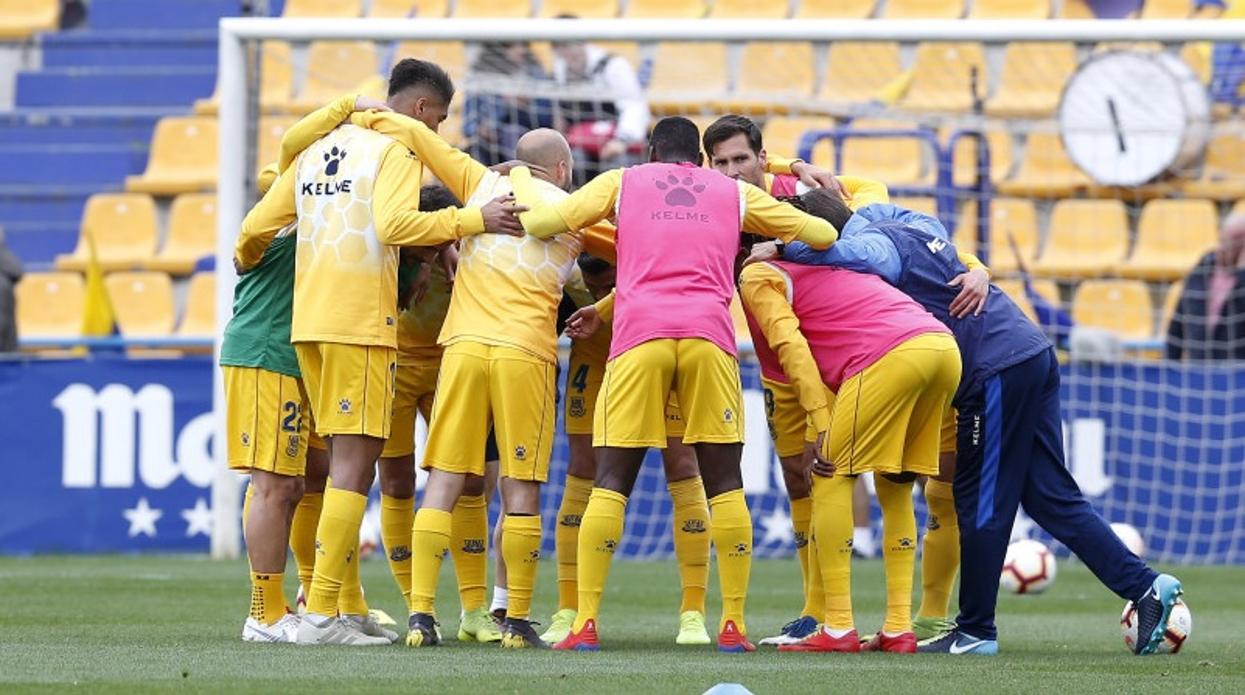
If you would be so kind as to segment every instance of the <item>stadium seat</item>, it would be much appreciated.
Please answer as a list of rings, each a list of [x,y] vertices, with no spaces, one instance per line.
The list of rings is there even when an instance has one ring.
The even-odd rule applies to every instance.
[[[74,253],[57,257],[55,266],[61,270],[86,270],[90,261],[91,244],[93,240],[96,257],[102,269],[107,270],[135,268],[155,254],[157,239],[157,219],[155,203],[149,195],[138,193],[94,194],[88,201],[82,217],[80,235]]]
[[[937,204],[935,198],[925,197],[894,197],[891,201],[894,205],[935,217],[938,217]],[[957,240],[956,244],[958,248],[964,248],[959,245]]]
[[[676,113],[682,115],[701,112],[709,108],[710,103],[724,97],[728,87],[727,49],[724,43],[694,43],[671,42],[657,44],[652,77],[648,87],[648,95],[651,107],[660,113]]]
[[[60,0],[0,0],[0,40],[23,40],[40,31],[56,31],[60,15]]]
[[[725,109],[736,112],[768,114],[798,111],[812,96],[815,78],[812,44],[803,42],[746,43],[741,54],[737,84],[735,90],[736,97],[730,100]],[[781,73],[782,79],[775,80],[775,72]]]
[[[290,18],[331,17],[358,17],[362,14],[363,4],[360,0],[286,0],[282,17]]]
[[[1089,278],[1102,276],[1113,270],[1123,259],[1127,250],[1129,232],[1126,209],[1122,201],[1114,199],[1101,200],[1063,200],[1056,203],[1052,210],[1045,249],[1034,264],[1034,270],[1042,275],[1059,278]]]
[[[1190,18],[1193,12],[1194,4],[1185,0],[1145,0],[1138,18],[1145,20],[1184,19]]]
[[[527,18],[532,16],[532,8],[529,0],[456,0],[452,16],[456,18]]]
[[[699,18],[704,17],[708,9],[704,0],[629,0],[623,16],[627,18]]]
[[[780,156],[793,157],[800,156],[799,142],[805,132],[816,130],[828,130],[836,127],[835,121],[827,117],[775,117],[767,120],[762,130],[763,144],[768,154]],[[832,140],[826,139],[818,142],[814,147],[810,163],[829,169],[835,168]]]
[[[990,181],[996,184],[1006,176],[1014,164],[1012,140],[1011,134],[1004,130],[990,129],[985,132],[990,157],[989,174]],[[953,154],[953,179],[956,186],[972,186],[976,181],[978,166],[975,137],[963,136],[957,140]],[[951,132],[949,128],[943,137],[944,142],[950,137]]]
[[[1071,315],[1077,325],[1109,330],[1126,339],[1143,339],[1152,337],[1154,333],[1154,313],[1150,293],[1145,283],[1135,280],[1087,280],[1080,283],[1073,296]]]
[[[888,0],[881,16],[885,19],[957,19],[964,15],[964,0]]]
[[[199,117],[168,117],[160,120],[156,128],[151,147],[146,171],[142,175],[127,177],[125,190],[160,195],[169,195],[215,189],[218,172],[217,124],[215,119]]]
[[[1059,5],[1058,19],[1083,19],[1092,20],[1097,18],[1093,10],[1090,6],[1088,0],[1063,0]]]
[[[834,42],[829,46],[826,76],[818,96],[819,99],[835,103],[863,103],[877,100],[885,89],[904,73],[899,44],[890,42]]]
[[[1056,197],[1067,197],[1080,190],[1088,188],[1091,182],[1085,174],[1071,162],[1057,133],[1034,132],[1028,135],[1024,154],[1017,171],[1010,178],[999,183],[999,192],[1011,196]]]
[[[995,277],[1015,273],[1019,268],[1015,255],[1008,240],[1009,235],[1015,241],[1024,264],[1031,268],[1038,249],[1038,232],[1036,208],[1032,200],[1015,198],[994,198],[990,206],[990,246],[987,263]],[[953,240],[960,249],[974,249],[973,253],[980,255],[977,242],[977,202],[969,200],[965,203],[960,211]],[[970,243],[961,240],[974,239]]]
[[[449,10],[449,0],[371,0],[371,4],[366,16],[376,18],[399,18],[411,16],[422,18],[438,18],[445,17]]]
[[[296,111],[302,113],[309,112],[330,102],[344,93],[357,89],[364,83],[379,75],[378,60],[374,44],[364,41],[321,41],[310,44],[307,59],[307,79],[299,96],[292,107]]]
[[[85,284],[81,274],[74,272],[36,272],[24,274],[15,287],[17,332],[21,338],[73,338],[81,335],[85,300]]]
[[[1023,281],[1019,279],[996,279],[992,282],[1010,298],[1011,298],[1027,317],[1032,321],[1036,323],[1037,319],[1036,313],[1024,289]]]
[[[973,19],[1045,19],[1051,17],[1051,0],[974,0],[968,16]]]
[[[1205,159],[1198,179],[1184,183],[1181,188],[1186,195],[1192,197],[1210,198],[1218,200],[1233,200],[1245,197],[1245,132],[1238,128],[1216,131],[1207,147]]]
[[[197,273],[189,280],[186,296],[185,307],[182,318],[176,332],[178,337],[210,339],[216,335],[217,329],[215,320],[216,284],[216,274],[210,271]]]
[[[785,2],[759,2],[755,0],[713,0],[709,14],[709,18],[722,19],[782,19],[787,17],[789,13],[789,5]]]
[[[111,301],[119,331],[125,338],[142,337],[169,337],[173,331],[175,319],[172,285],[167,273],[148,271],[110,273],[105,279],[105,285]]]
[[[463,43],[455,41],[416,42],[412,41],[400,44],[394,56],[394,62],[409,57],[421,59],[436,63],[444,69],[457,84],[466,76],[467,70],[466,52]]]
[[[144,269],[164,271],[178,276],[189,274],[200,259],[214,254],[216,237],[216,195],[209,193],[181,194],[173,202],[169,215],[167,239],[157,255],[143,263]]]
[[[554,17],[564,14],[570,14],[582,18],[613,18],[618,16],[620,9],[620,0],[541,0],[540,17]]]
[[[984,98],[987,91],[988,79],[986,72],[984,54],[980,44],[970,43],[939,43],[921,43],[917,47],[911,83],[899,103],[902,108],[915,111],[967,112],[973,107],[972,70],[976,70],[976,92]]]
[[[257,141],[255,167],[258,170],[269,164],[277,161],[279,157],[281,140],[287,130],[297,122],[297,118],[285,116],[269,116],[261,118],[257,127]]]
[[[819,18],[866,19],[872,16],[877,0],[800,0],[794,18],[800,19]]]
[[[988,115],[999,117],[1048,117],[1053,115],[1058,105],[1065,83],[1077,67],[1076,47],[1070,43],[1019,43],[1008,43],[1004,53],[1002,70],[997,93],[986,102],[985,109]]]
[[[293,92],[293,61],[290,44],[282,41],[269,40],[261,43],[260,94],[260,109],[266,112],[280,111],[288,108]],[[196,115],[216,115],[219,109],[219,82],[215,93],[209,98],[196,101],[194,108]]]
[[[1216,246],[1218,238],[1218,218],[1214,203],[1208,200],[1184,199],[1157,199],[1146,202],[1140,216],[1135,247],[1130,257],[1119,266],[1116,273],[1122,277],[1156,281],[1171,281],[1183,278],[1206,252]]]
[[[927,145],[921,140],[911,137],[882,137],[878,138],[848,138],[843,141],[842,172],[880,180],[889,186],[904,185],[932,185],[934,181],[933,167],[927,165]],[[915,124],[886,120],[857,119],[848,125],[851,129],[866,130],[915,129]]]

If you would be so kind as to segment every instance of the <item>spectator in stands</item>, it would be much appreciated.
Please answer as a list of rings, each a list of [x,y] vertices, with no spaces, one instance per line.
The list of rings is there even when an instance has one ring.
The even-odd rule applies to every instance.
[[[533,82],[549,81],[549,75],[534,56],[527,42],[490,42],[483,45],[468,74],[464,111],[463,134],[469,143],[468,149],[473,158],[491,166],[514,158],[515,145],[520,136],[532,129],[553,126],[553,108],[550,100],[528,97]]]
[[[4,242],[3,230],[0,230],[0,353],[17,351],[18,347],[16,325],[16,305],[14,287],[23,274],[23,268],[20,261]]]
[[[557,128],[565,133],[570,144],[583,155],[575,159],[586,166],[588,176],[609,168],[630,163],[629,157],[641,158],[652,116],[640,80],[634,67],[623,57],[609,53],[601,47],[576,41],[554,43],[553,78],[559,85],[574,89],[590,98],[566,99],[559,103]],[[557,19],[576,19],[574,15],[562,14]]]
[[[1169,326],[1166,353],[1169,359],[1212,360],[1245,359],[1245,215],[1231,215],[1223,224],[1219,246],[1204,256],[1187,277]]]

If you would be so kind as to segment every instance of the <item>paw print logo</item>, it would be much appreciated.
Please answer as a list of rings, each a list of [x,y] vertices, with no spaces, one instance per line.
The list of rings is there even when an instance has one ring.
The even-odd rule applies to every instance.
[[[735,551],[740,554],[747,553],[748,549],[747,544],[743,543],[737,543],[735,547]]]
[[[734,421],[734,414],[732,409],[728,408],[724,410],[723,417],[723,421],[726,423],[730,423]]]
[[[603,544],[603,548],[599,548],[599,551],[607,552],[612,554],[616,551],[617,545],[617,540],[613,539],[606,539]]]
[[[534,561],[539,560],[540,556],[540,550],[532,550],[529,554],[530,560]]]
[[[321,541],[317,540],[315,543],[315,550],[318,555],[322,555],[326,553],[325,552],[322,547]]]
[[[914,547],[914,539],[907,537],[901,537],[898,541],[899,547],[903,549],[909,549]]]
[[[694,207],[697,202],[696,194],[702,193],[705,189],[704,184],[696,184],[693,178],[689,175],[681,179],[673,174],[669,174],[665,180],[657,180],[653,183],[659,190],[665,192],[664,202],[669,206],[688,207]]]
[[[514,455],[517,460],[524,460],[526,457],[527,451],[524,445],[520,445],[515,448]]]
[[[331,177],[337,174],[340,162],[346,157],[347,153],[344,149],[339,150],[335,145],[330,151],[324,154],[324,158],[327,163],[324,172],[325,176]]]
[[[341,413],[349,413],[351,409],[351,400],[343,398],[339,402],[339,409]]]
[[[927,524],[927,530],[938,530],[940,527],[940,523],[937,516],[933,514],[929,514]]]
[[[249,433],[243,432],[241,435],[241,442],[244,447],[248,447],[250,444],[250,437]]]

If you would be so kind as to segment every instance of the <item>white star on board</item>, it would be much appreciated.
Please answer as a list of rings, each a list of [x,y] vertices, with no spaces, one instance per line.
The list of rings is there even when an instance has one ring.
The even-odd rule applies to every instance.
[[[200,534],[211,537],[213,526],[212,512],[203,498],[198,498],[193,508],[181,511],[180,515],[187,524],[186,537],[192,537]]]
[[[785,509],[779,508],[770,514],[761,518],[761,524],[764,529],[764,537],[760,545],[768,545],[775,543],[786,545],[794,543],[794,531],[791,518]]]
[[[151,508],[145,497],[141,497],[134,508],[123,510],[123,515],[129,523],[128,536],[132,538],[143,534],[153,539],[157,534],[156,529],[156,523],[163,515],[162,510]]]

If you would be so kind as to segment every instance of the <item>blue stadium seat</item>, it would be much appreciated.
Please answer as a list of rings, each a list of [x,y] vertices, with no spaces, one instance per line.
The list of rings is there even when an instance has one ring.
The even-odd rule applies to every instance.
[[[189,106],[197,99],[210,95],[214,89],[216,69],[212,68],[122,68],[56,69],[37,71],[22,71],[17,75],[16,102],[17,107],[70,107],[145,106]]]
[[[17,224],[76,223],[81,219],[88,193],[86,189],[75,192],[54,192],[42,191],[20,192],[13,190],[7,193],[5,188],[0,187],[0,227],[10,229]]]
[[[149,0],[92,0],[88,20],[90,27],[96,29],[216,29],[220,17],[241,15],[241,0],[160,0],[156,2]]]
[[[22,261],[28,271],[44,270],[52,268],[57,255],[72,253],[76,246],[80,231],[80,222],[49,224],[18,224],[5,226],[5,243]]]
[[[0,145],[23,144],[126,144],[144,148],[149,144],[156,122],[162,114],[141,113],[110,115],[71,115],[53,114],[40,110],[25,110],[0,114]]]
[[[215,31],[165,32],[153,36],[151,32],[115,31],[80,31],[43,35],[41,41],[43,68],[84,67],[199,67],[216,68],[218,41]]]
[[[54,188],[86,184],[97,184],[102,187],[114,186],[128,175],[141,172],[146,165],[146,150],[121,145],[0,145],[0,161],[6,161],[6,166],[0,167],[0,187],[35,186]]]

